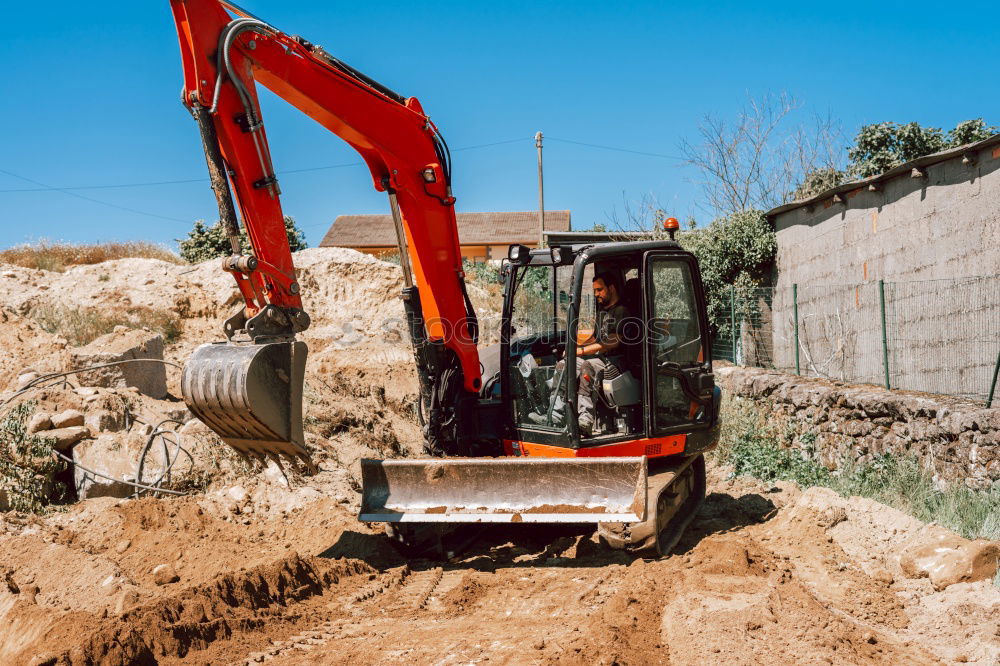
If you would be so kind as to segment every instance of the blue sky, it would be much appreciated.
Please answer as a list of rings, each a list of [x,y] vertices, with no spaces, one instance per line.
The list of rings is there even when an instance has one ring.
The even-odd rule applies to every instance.
[[[706,113],[731,118],[750,95],[786,91],[804,103],[801,114],[832,114],[850,135],[863,123],[887,120],[951,127],[961,120],[980,116],[1000,125],[1000,92],[992,85],[1000,43],[976,28],[995,25],[1000,9],[995,5],[924,3],[715,3],[631,2],[386,3],[244,0],[243,6],[286,32],[302,35],[400,93],[418,97],[454,149],[454,188],[460,211],[535,209],[537,202],[533,132],[545,132],[546,207],[572,210],[575,228],[587,228],[647,193],[657,198],[672,215],[705,220],[693,174],[676,159],[598,149],[556,139],[676,156],[683,138],[696,139],[697,124]],[[79,242],[142,239],[171,244],[186,233],[194,219],[217,217],[195,126],[178,101],[182,70],[167,0],[75,2],[9,3],[3,11],[8,30],[0,45],[5,93],[0,99],[0,247],[41,238]],[[337,214],[389,211],[385,196],[373,191],[366,168],[358,165],[285,174],[281,179],[284,210],[297,219],[314,246]],[[357,156],[338,139],[266,92],[262,107],[276,167],[280,172],[354,163]],[[37,191],[41,186],[70,187],[117,185],[165,181],[196,181],[149,186]],[[516,140],[469,151],[460,148]]]

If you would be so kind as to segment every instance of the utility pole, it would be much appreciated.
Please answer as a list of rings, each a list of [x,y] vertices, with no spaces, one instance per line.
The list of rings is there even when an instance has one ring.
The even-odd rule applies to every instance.
[[[543,171],[542,144],[543,135],[541,131],[535,133],[535,140],[537,151],[538,189],[539,204],[538,208],[539,222],[539,247],[543,247],[544,241],[545,222],[544,201]]]

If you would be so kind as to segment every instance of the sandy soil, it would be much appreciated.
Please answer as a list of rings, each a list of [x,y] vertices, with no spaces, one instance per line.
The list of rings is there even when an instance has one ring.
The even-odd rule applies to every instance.
[[[168,499],[89,500],[43,519],[6,514],[3,519],[0,553],[7,585],[0,585],[0,663],[276,663],[493,663],[746,664],[750,663],[867,664],[995,663],[1000,656],[1000,591],[988,582],[958,584],[936,593],[927,581],[902,578],[894,554],[923,525],[869,500],[833,498],[825,491],[763,486],[745,480],[727,481],[723,470],[712,469],[709,498],[674,556],[653,562],[602,549],[589,529],[518,526],[481,533],[470,548],[451,561],[404,560],[384,536],[354,521],[356,494],[344,488],[341,468],[323,465],[323,472],[304,483],[266,475],[200,496]],[[152,570],[166,563],[179,580],[158,586]]]
[[[404,558],[380,531],[357,522],[359,458],[418,454],[421,436],[411,407],[415,386],[409,349],[382,324],[398,316],[398,268],[345,250],[309,250],[296,256],[314,320],[306,394],[306,436],[321,470],[315,476],[273,466],[250,468],[227,453],[196,420],[183,429],[208,480],[205,490],[181,498],[88,499],[41,516],[0,512],[0,664],[252,663],[459,664],[471,663],[596,664],[915,664],[1000,662],[1000,590],[989,582],[961,583],[936,592],[928,580],[903,577],[897,555],[926,528],[914,519],[872,501],[784,484],[774,487],[743,479],[729,480],[725,469],[710,468],[709,496],[674,555],[650,561],[603,548],[589,527],[513,526],[466,532],[472,544],[449,562]],[[175,310],[185,319],[183,335],[166,356],[182,360],[194,345],[215,338],[218,322],[231,311],[234,290],[210,263],[191,269],[148,260],[122,260],[57,274],[0,266],[1,324],[13,352],[0,361],[0,391],[25,368],[58,369],[66,342],[41,331],[24,316],[60,291],[72,290],[74,303],[99,306],[123,302]],[[39,395],[45,409],[87,408],[83,398],[67,387]],[[137,400],[136,412],[161,414],[184,406],[172,395],[165,401]]]

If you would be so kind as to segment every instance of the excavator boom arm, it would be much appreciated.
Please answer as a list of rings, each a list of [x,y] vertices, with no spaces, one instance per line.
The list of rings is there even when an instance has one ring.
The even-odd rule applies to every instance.
[[[246,304],[246,317],[251,317],[270,305],[293,313],[301,309],[301,297],[283,220],[278,182],[270,156],[254,82],[258,82],[347,142],[361,155],[370,170],[376,190],[389,192],[398,204],[428,340],[452,351],[461,369],[463,389],[474,394],[481,382],[474,316],[466,294],[446,145],[415,97],[405,98],[372,80],[302,38],[289,36],[231,4],[217,0],[170,0],[179,36],[184,72],[183,102],[199,120],[212,173],[212,148],[221,154],[223,177],[212,176],[225,225],[227,192],[219,189],[230,184],[257,261],[239,263],[235,257],[223,265],[235,276]]]

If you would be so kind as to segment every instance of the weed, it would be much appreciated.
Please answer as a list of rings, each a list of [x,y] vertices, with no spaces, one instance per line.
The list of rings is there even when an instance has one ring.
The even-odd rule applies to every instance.
[[[147,328],[162,335],[166,343],[172,342],[179,337],[181,330],[179,317],[171,311],[154,309],[146,307],[133,307],[126,311],[118,311],[101,308],[54,305],[44,305],[32,310],[29,315],[34,319],[48,332],[62,336],[73,346],[83,346],[97,338],[113,331],[116,326],[122,325],[131,328]]]
[[[0,421],[0,489],[6,496],[11,509],[24,512],[40,513],[52,499],[62,497],[66,491],[64,485],[53,480],[53,476],[62,469],[63,463],[52,456],[54,440],[28,433],[26,424],[35,407],[35,402],[27,402],[16,406]]]
[[[61,272],[74,265],[96,264],[108,260],[126,258],[152,258],[179,264],[183,262],[180,257],[165,247],[151,243],[138,241],[126,242],[112,242],[91,244],[53,243],[43,240],[36,243],[19,245],[0,251],[0,263],[7,263],[29,268]]]
[[[782,442],[789,442],[788,429],[773,425],[750,401],[728,398],[723,409],[724,432],[712,457],[719,462],[732,465],[734,476],[753,476],[765,481],[784,480],[794,481],[805,487],[820,486],[828,487],[845,496],[857,495],[870,498],[909,514],[925,522],[934,521],[968,538],[1000,539],[1000,486],[994,486],[992,490],[978,491],[957,483],[941,490],[935,487],[932,473],[914,457],[881,454],[864,463],[846,459],[841,462],[838,472],[832,473],[823,466],[807,458],[802,451],[782,446]],[[806,432],[797,439],[808,448],[815,448],[816,434]]]
[[[830,474],[826,468],[806,458],[798,449],[781,447],[782,442],[789,443],[794,440],[794,434],[786,427],[780,430],[768,421],[747,401],[730,401],[723,417],[725,428],[723,440],[716,454],[716,458],[733,466],[733,474],[739,476],[752,476],[766,481],[789,480],[805,485],[828,485]]]

